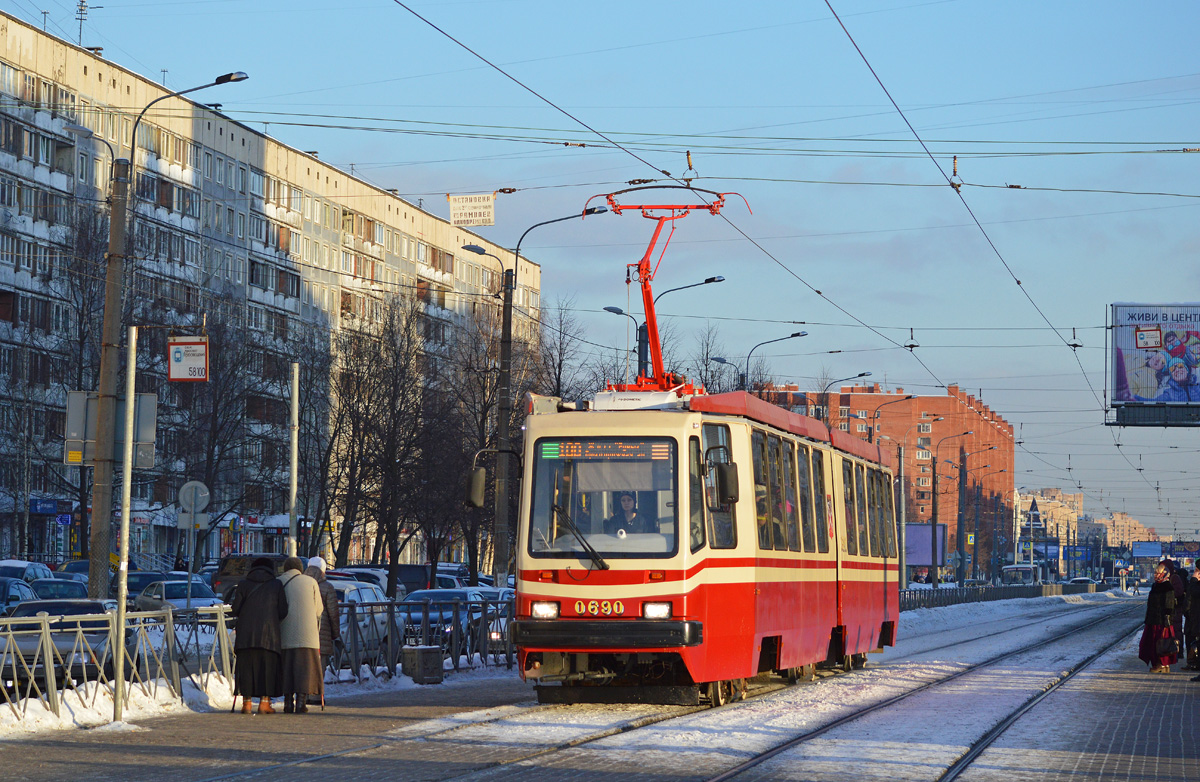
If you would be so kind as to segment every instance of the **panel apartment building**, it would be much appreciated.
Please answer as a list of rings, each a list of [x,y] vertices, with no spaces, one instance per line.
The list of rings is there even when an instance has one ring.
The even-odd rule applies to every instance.
[[[436,357],[476,301],[492,302],[503,271],[493,258],[461,252],[463,244],[477,244],[503,259],[512,254],[377,187],[186,98],[172,97],[155,104],[139,122],[132,156],[131,137],[139,111],[169,93],[162,85],[7,15],[0,14],[0,434],[0,558],[20,554],[65,555],[87,498],[78,467],[64,465],[62,443],[67,390],[95,390],[112,157],[132,159],[125,323],[169,327],[185,334],[231,322],[249,330],[256,341],[241,370],[261,380],[259,395],[246,404],[243,457],[277,473],[286,468],[287,365],[298,353],[328,345],[339,330],[369,324],[389,296],[405,292],[423,303],[424,350]],[[164,361],[141,357],[165,354],[166,327],[145,329],[139,344],[139,390],[158,393],[157,469],[135,475],[133,551],[175,552],[174,505],[182,476],[174,456],[188,431],[187,388],[165,382]],[[250,550],[278,549],[283,529],[254,523],[286,510],[286,497],[269,484],[245,478],[233,526],[257,533]],[[530,340],[539,308],[540,267],[521,258],[515,337]],[[236,84],[198,93],[211,101]],[[227,550],[232,536],[227,530],[220,539]],[[214,349],[212,362],[229,360]]]

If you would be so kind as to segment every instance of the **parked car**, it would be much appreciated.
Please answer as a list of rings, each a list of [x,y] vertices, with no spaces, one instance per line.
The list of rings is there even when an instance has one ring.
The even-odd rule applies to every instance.
[[[1089,577],[1074,577],[1065,582],[1069,584],[1090,585],[1095,585],[1100,583]]]
[[[39,599],[43,600],[54,599],[88,599],[88,591],[85,584],[75,580],[67,580],[59,578],[49,578],[45,579],[39,579],[29,584]]]
[[[420,645],[424,643],[423,632],[424,615],[428,609],[431,637],[428,642],[433,645],[440,645],[447,656],[452,652],[453,640],[456,624],[459,637],[460,649],[470,654],[474,649],[471,632],[473,621],[482,616],[484,595],[478,588],[455,588],[419,590],[409,594],[405,601],[397,606],[397,622],[404,622],[406,645]],[[455,611],[455,601],[459,604]]]
[[[108,653],[111,634],[108,614],[116,612],[117,603],[110,600],[55,600],[33,600],[19,604],[8,616],[13,619],[31,618],[44,614],[54,618],[50,625],[51,640],[56,650],[55,674],[60,684],[67,676],[75,680],[96,680],[101,672],[108,678],[114,674],[113,658]],[[12,622],[13,645],[25,661],[25,665],[16,665],[13,672],[18,680],[30,678],[38,682],[45,679],[45,664],[40,633],[18,631],[39,629],[40,622],[31,621],[27,623]],[[127,654],[131,659],[136,651],[137,633],[127,631],[125,638]],[[94,621],[83,618],[96,615]]]
[[[388,614],[386,606],[369,604],[387,603],[387,598],[379,587],[370,583],[328,576],[327,580],[334,588],[340,607],[339,631],[344,645],[350,650],[357,641],[359,653],[368,656],[376,654],[387,643],[388,629]],[[354,604],[357,629],[351,631],[349,604]],[[343,657],[343,664],[349,665],[349,657]]]
[[[67,560],[58,566],[57,572],[78,573],[88,574],[90,570],[90,560],[86,559]]]
[[[27,601],[37,600],[37,595],[29,584],[21,578],[7,577],[0,576],[0,611],[7,615],[18,605]]]
[[[264,558],[272,560],[276,576],[283,574],[283,562],[287,559],[287,555],[274,553],[258,554],[231,554],[222,558],[212,581],[212,590],[228,603],[232,600],[232,591],[242,579],[250,569],[251,564],[255,559]]]
[[[188,608],[187,580],[168,580],[166,581],[156,581],[147,585],[134,599],[134,611],[150,611],[159,610],[169,605],[176,610]],[[190,607],[197,608],[219,605],[223,602],[207,585],[197,579],[193,579],[192,584]]]
[[[379,568],[370,568],[363,566],[347,566],[326,573],[327,578],[343,578],[372,584],[378,587],[382,593],[386,595],[386,589],[388,570]],[[403,600],[408,591],[406,586],[398,580],[396,591],[396,600]]]
[[[128,572],[127,577],[126,610],[134,610],[134,602],[137,595],[148,585],[156,581],[160,581],[165,578],[165,574],[161,572],[147,571]],[[114,577],[109,586],[109,599],[117,600],[118,581]]]
[[[20,578],[29,583],[39,579],[48,579],[53,577],[51,569],[44,564],[22,560],[2,560],[0,564],[0,576]]]
[[[52,571],[53,578],[68,581],[72,581],[83,584],[86,587],[89,582],[89,573],[83,572],[84,573],[59,570]]]

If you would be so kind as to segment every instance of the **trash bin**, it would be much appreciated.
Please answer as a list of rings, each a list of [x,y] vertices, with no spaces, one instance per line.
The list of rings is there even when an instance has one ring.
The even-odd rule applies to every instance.
[[[410,676],[416,684],[434,684],[443,682],[443,657],[441,648],[436,646],[411,646],[403,648],[401,664],[403,675]]]

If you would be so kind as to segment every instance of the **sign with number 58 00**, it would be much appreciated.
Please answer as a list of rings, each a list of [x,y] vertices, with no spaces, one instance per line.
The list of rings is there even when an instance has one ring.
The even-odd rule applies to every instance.
[[[207,337],[187,336],[189,337],[168,337],[168,381],[207,381],[209,372],[208,349],[209,345]]]

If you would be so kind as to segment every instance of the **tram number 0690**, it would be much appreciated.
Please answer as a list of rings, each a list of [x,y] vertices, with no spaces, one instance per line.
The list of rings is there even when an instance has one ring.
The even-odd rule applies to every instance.
[[[598,600],[586,601],[578,600],[575,604],[575,612],[579,615],[622,615],[624,612],[624,604],[620,601]]]

